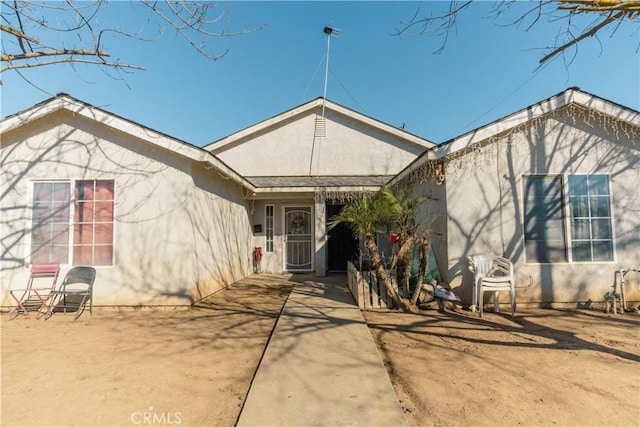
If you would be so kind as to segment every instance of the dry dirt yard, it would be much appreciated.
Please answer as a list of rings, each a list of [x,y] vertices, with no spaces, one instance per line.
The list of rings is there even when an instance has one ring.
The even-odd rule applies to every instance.
[[[593,310],[565,311],[522,308],[513,320],[509,314],[487,313],[481,321],[474,312],[432,310],[417,314],[365,312],[365,317],[411,426],[552,426],[640,426],[640,315],[633,313],[610,315]]]
[[[74,322],[72,315],[55,314],[48,320],[19,317],[9,322],[7,313],[2,313],[1,330],[1,426],[134,426],[138,425],[231,426],[235,424],[253,376],[278,315],[294,283],[281,276],[260,275],[216,294],[199,307],[191,310],[161,311],[149,309],[119,311],[95,310],[92,318],[86,311]]]
[[[251,277],[217,294],[196,309],[179,311],[132,310],[120,311],[100,309],[91,317],[85,312],[75,323],[70,315],[56,314],[47,321],[19,318],[9,322],[4,312],[1,321],[1,426],[138,426],[143,425],[234,426],[273,326],[296,277],[262,275]],[[640,316],[634,314],[610,315],[595,311],[523,310],[515,317],[487,312],[481,321],[474,313],[430,310],[419,314],[367,312],[364,313],[411,426],[487,425],[640,426]]]

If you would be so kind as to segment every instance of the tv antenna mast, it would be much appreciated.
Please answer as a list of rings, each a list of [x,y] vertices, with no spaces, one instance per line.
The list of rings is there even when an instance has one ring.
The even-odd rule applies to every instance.
[[[325,26],[323,31],[327,36],[327,50],[326,57],[325,78],[324,82],[323,103],[322,116],[324,119],[325,101],[326,103],[328,80],[329,67],[330,49],[330,41],[332,36],[338,37],[341,33],[341,29]]]
[[[326,26],[322,29],[327,38],[327,44],[326,61],[323,98],[321,116],[316,118],[315,125],[314,137],[311,151],[311,155],[309,167],[309,175],[312,176],[315,149],[316,143],[316,139],[318,139],[318,152],[316,155],[316,179],[319,169],[319,162],[320,140],[326,138],[326,129],[325,108],[326,104],[328,80],[329,66],[330,42],[332,36],[336,37],[340,35],[341,30],[333,27]]]

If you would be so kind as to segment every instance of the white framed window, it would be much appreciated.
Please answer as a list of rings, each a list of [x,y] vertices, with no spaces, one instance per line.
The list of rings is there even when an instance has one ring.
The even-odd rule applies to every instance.
[[[103,266],[113,264],[114,194],[114,180],[78,180],[73,183],[69,181],[39,181],[33,183],[32,202],[33,207],[30,254],[31,262],[58,262],[62,264]]]
[[[266,239],[265,248],[265,252],[274,252],[274,205],[265,205],[265,233]]]
[[[71,182],[53,182],[34,182],[32,196],[31,258],[31,262],[57,262],[68,265],[70,244],[71,192]]]
[[[524,177],[524,240],[526,261],[533,263],[583,262],[609,262],[614,260],[614,253],[609,175],[575,175],[533,175]]]
[[[571,227],[571,257],[574,262],[590,262],[613,261],[614,257],[609,177],[605,175],[568,175],[569,218]]]
[[[83,180],[75,182],[73,232],[73,265],[90,265],[97,266],[113,264],[114,195],[114,180]]]

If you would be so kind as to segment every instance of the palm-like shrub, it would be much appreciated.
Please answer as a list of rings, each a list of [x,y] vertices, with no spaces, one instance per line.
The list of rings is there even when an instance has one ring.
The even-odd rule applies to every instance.
[[[411,306],[415,306],[415,299],[409,302],[409,279],[414,245],[420,244],[422,253],[426,252],[423,246],[428,244],[425,232],[417,233],[420,228],[416,222],[418,199],[411,199],[402,194],[396,194],[389,188],[385,186],[376,193],[372,194],[364,194],[344,207],[340,213],[332,218],[329,223],[329,230],[341,223],[347,224],[351,229],[355,237],[363,240],[371,261],[371,267],[396,305],[404,310],[410,310]],[[375,238],[376,233],[381,229],[388,230],[394,230],[398,235],[399,250],[392,257],[391,268],[400,267],[403,280],[403,294],[405,298],[401,298],[394,286],[379,253]],[[421,256],[419,277],[423,277],[426,269],[426,257]]]

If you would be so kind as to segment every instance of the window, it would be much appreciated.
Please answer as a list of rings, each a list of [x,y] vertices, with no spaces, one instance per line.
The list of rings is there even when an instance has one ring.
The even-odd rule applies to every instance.
[[[63,264],[69,264],[72,255],[71,265],[113,265],[113,230],[114,180],[81,180],[74,183],[74,198],[71,198],[71,182],[35,182],[33,189],[33,205],[31,255],[31,262],[59,262]]]
[[[526,177],[525,182],[525,254],[527,260],[545,263],[567,261],[562,197],[562,183],[560,175],[552,177]]]
[[[530,262],[548,263],[559,262],[597,262],[613,260],[613,242],[609,188],[609,177],[605,175],[568,175],[565,181],[561,175],[554,176],[533,176],[525,177],[525,209],[524,234],[526,260]],[[564,187],[566,181],[566,192]]]
[[[266,245],[265,252],[273,252],[274,248],[274,205],[265,205],[265,225]]]
[[[574,261],[588,262],[613,261],[613,243],[608,176],[604,175],[575,175],[568,177],[569,200],[570,204],[571,236],[572,257]]]
[[[114,180],[86,180],[84,181],[76,181],[75,188],[73,239],[73,265],[111,265],[113,250],[113,216],[114,194]]]
[[[59,262],[67,265],[69,256],[70,210],[70,186],[68,182],[39,182],[34,184],[33,191],[33,212],[32,221],[31,254],[32,262]]]

